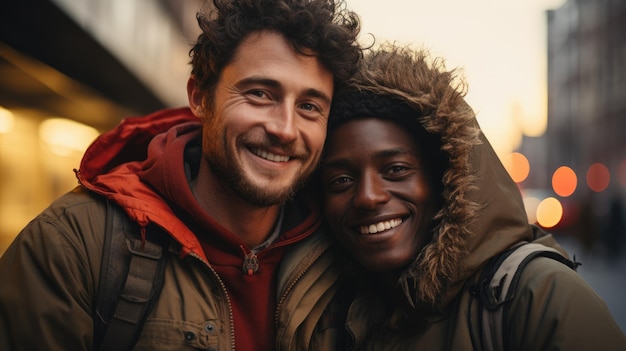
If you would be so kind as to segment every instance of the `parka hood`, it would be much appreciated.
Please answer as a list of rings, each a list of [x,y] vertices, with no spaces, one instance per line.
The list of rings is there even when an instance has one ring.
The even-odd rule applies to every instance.
[[[167,230],[182,246],[182,254],[193,252],[204,258],[204,254],[196,237],[175,214],[161,195],[171,198],[177,196],[175,183],[186,182],[183,155],[185,147],[194,140],[200,140],[201,122],[188,108],[162,110],[146,116],[125,118],[114,128],[99,136],[86,151],[76,175],[81,185],[121,206],[131,219],[144,228],[151,224],[156,225]]]
[[[464,99],[464,86],[453,71],[446,71],[442,61],[429,61],[428,53],[387,45],[365,56],[362,67],[352,82],[357,91],[389,96],[402,101],[415,110],[415,118],[427,132],[438,137],[448,165],[443,174],[443,206],[436,216],[437,225],[431,241],[424,247],[415,260],[402,274],[399,283],[412,306],[422,306],[439,310],[444,309],[459,292],[466,281],[480,269],[489,258],[520,241],[532,239],[532,229],[528,222],[520,192],[517,186],[508,174],[480,128],[473,112]]]

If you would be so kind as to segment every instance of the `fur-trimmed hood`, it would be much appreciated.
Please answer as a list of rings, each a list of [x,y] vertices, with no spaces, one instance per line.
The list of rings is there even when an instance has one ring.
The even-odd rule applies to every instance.
[[[519,189],[508,174],[478,125],[474,113],[464,100],[464,86],[453,71],[446,71],[442,60],[431,60],[427,52],[387,45],[373,51],[366,56],[360,71],[353,80],[353,85],[358,90],[380,95],[387,95],[403,101],[416,111],[415,116],[424,129],[440,138],[442,150],[448,162],[448,167],[443,174],[443,208],[436,214],[437,225],[432,239],[419,254],[414,262],[402,273],[399,283],[412,306],[425,305],[438,310],[445,308],[463,287],[464,283],[478,271],[488,259],[518,242],[532,239],[532,229],[528,223]]]

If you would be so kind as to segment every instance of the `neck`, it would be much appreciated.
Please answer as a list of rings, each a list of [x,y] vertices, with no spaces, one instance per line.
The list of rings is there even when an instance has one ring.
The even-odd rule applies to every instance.
[[[207,163],[202,161],[196,178],[192,182],[191,186],[196,199],[199,203],[215,221],[239,237],[250,249],[264,242],[272,232],[280,212],[280,205],[261,207],[251,204],[239,196],[227,185],[212,173]]]

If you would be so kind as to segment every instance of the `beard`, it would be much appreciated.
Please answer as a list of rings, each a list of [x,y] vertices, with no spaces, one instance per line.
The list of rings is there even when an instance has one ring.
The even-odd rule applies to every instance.
[[[234,166],[234,163],[225,164],[222,160],[217,157],[205,156],[211,170],[226,186],[230,187],[237,196],[254,206],[261,207],[267,207],[284,203],[293,197],[297,189],[303,181],[296,180],[291,186],[284,189],[263,188],[253,184],[239,167]]]
[[[303,146],[299,148],[295,145],[285,145],[267,135],[254,135],[240,136],[239,140],[233,142],[222,130],[223,128],[216,117],[204,121],[202,140],[202,150],[203,156],[212,172],[222,186],[227,187],[238,197],[251,205],[259,207],[268,207],[282,204],[293,198],[298,189],[302,188],[311,175],[316,163],[302,168],[288,184],[284,179],[275,182],[267,181],[260,183],[255,182],[252,175],[247,172],[236,155],[239,148],[246,148],[257,147],[262,148],[279,147],[289,154],[296,155],[304,160],[311,157],[310,153]]]
[[[293,198],[296,192],[305,184],[309,177],[307,172],[298,174],[289,186],[275,187],[271,185],[267,186],[260,186],[254,183],[240,166],[240,164],[235,161],[230,154],[223,152],[217,153],[204,153],[204,157],[210,167],[213,174],[222,182],[223,186],[229,187],[235,195],[252,205],[259,207],[267,207],[282,204]]]

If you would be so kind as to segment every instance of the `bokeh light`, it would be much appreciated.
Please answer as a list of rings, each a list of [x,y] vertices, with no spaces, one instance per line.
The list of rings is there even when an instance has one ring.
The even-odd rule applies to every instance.
[[[597,192],[601,192],[605,190],[609,186],[610,180],[610,173],[608,169],[604,164],[598,163],[593,163],[589,168],[587,172],[586,177],[587,184],[592,191]]]
[[[9,133],[13,128],[15,122],[14,119],[13,113],[7,109],[4,108],[0,106],[0,134],[7,133]]]
[[[49,118],[42,122],[39,128],[39,134],[42,141],[51,152],[60,156],[65,156],[69,155],[73,152],[83,152],[98,135],[98,131],[94,128],[75,121],[63,118]]]
[[[518,152],[513,152],[503,159],[503,164],[505,168],[509,174],[516,183],[520,183],[524,181],[528,176],[530,171],[530,167],[528,159],[522,154]]]
[[[537,223],[545,228],[550,228],[556,226],[560,221],[563,215],[563,208],[560,201],[553,197],[549,197],[540,202],[537,208]]]
[[[552,185],[554,192],[558,195],[563,197],[567,197],[573,194],[576,189],[577,185],[577,177],[574,171],[570,167],[566,166],[561,166],[553,173],[552,180]]]

